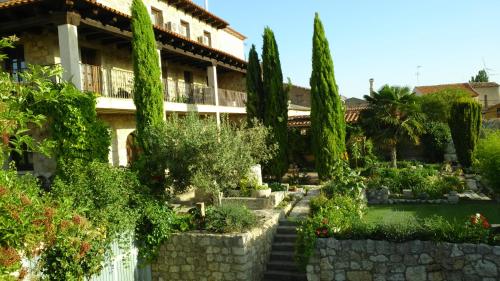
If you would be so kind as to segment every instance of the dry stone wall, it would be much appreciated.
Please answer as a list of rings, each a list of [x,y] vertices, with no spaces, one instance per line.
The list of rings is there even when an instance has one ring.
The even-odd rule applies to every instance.
[[[283,212],[269,211],[273,214],[261,225],[246,233],[234,234],[183,233],[174,235],[161,247],[159,257],[152,266],[153,280],[166,281],[184,280],[209,281],[241,280],[250,281],[261,281],[271,250],[271,244],[279,222],[279,218],[283,216]]]
[[[413,241],[401,243],[395,243],[384,241],[362,240],[338,240],[331,238],[327,239],[318,239],[316,254],[311,259],[307,268],[308,281],[321,280],[353,280],[360,281],[393,280],[424,281],[447,280],[487,281],[500,280],[500,246],[493,246],[482,244],[465,244],[439,243],[427,241]]]

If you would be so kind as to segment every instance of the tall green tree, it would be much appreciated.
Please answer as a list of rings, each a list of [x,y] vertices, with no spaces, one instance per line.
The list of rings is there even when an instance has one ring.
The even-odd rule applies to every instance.
[[[281,180],[282,176],[286,173],[288,166],[288,154],[287,150],[288,136],[287,126],[288,118],[288,93],[285,89],[278,48],[273,31],[266,26],[263,37],[263,52],[262,56],[263,62],[264,115],[264,124],[271,128],[273,139],[278,145],[277,155],[269,162],[265,168],[265,172],[277,180]]]
[[[481,109],[481,105],[475,101],[470,99],[462,99],[453,103],[451,110],[451,117],[449,122],[449,126],[459,162],[466,168],[470,167],[472,164],[474,154],[478,140],[482,120]]]
[[[484,70],[480,70],[476,76],[472,76],[470,81],[468,82],[489,82],[489,77],[486,71],[486,70],[482,69]]]
[[[134,102],[136,106],[136,125],[137,131],[136,133],[138,144],[147,154],[148,149],[145,145],[144,134],[146,128],[157,126],[162,122],[164,113],[163,104],[163,93],[161,79],[161,73],[159,63],[159,57],[157,51],[157,46],[149,13],[142,0],[133,0],[131,8],[132,18],[131,24],[132,32],[132,52],[134,71]]]
[[[251,123],[255,118],[262,122],[264,117],[263,108],[263,90],[262,71],[260,61],[254,44],[249,53],[249,58],[246,77],[247,97],[246,107],[247,113],[247,120]]]
[[[422,123],[423,118],[420,113],[416,100],[416,96],[412,93],[408,87],[392,87],[385,84],[378,92],[374,92],[372,96],[365,95],[364,97],[369,103],[369,107],[361,113],[360,123],[367,134],[380,144],[388,146],[391,152],[391,160],[393,168],[397,168],[397,147],[400,142],[405,139],[418,143],[422,134],[424,133],[424,127]]]
[[[325,35],[324,28],[318,14],[316,13],[314,24],[312,67],[312,72],[310,80],[311,92],[311,126],[313,150],[315,156],[316,168],[319,178],[323,180],[327,180],[333,176],[335,163],[339,161],[346,150],[345,144],[346,128],[344,117],[344,110],[335,79],[333,62],[328,41]]]

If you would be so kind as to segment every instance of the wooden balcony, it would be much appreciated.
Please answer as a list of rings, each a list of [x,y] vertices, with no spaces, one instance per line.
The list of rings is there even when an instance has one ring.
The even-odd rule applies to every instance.
[[[103,97],[123,99],[133,99],[133,91],[134,77],[133,72],[116,68],[107,69],[97,66],[81,64],[83,90],[99,93]],[[174,103],[190,104],[209,105],[215,105],[215,96],[213,88],[202,85],[182,82],[164,78],[162,80],[164,92],[164,101]],[[222,89],[218,89],[219,97],[219,105],[229,107],[245,107],[246,97],[246,93],[232,90]]]

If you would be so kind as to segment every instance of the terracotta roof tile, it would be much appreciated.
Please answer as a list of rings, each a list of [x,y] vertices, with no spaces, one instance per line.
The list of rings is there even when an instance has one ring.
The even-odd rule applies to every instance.
[[[500,87],[500,85],[495,82],[473,82],[471,83],[470,83],[473,88],[491,88]]]
[[[8,1],[5,2],[1,3],[0,4],[0,8],[7,8],[24,5],[24,4],[28,4],[42,1],[40,0],[12,0]]]
[[[450,89],[456,89],[463,90],[467,92],[472,96],[470,97],[476,97],[480,95],[474,90],[470,83],[457,83],[455,84],[444,84],[440,85],[422,86],[416,86],[414,92],[415,92],[419,94],[425,95],[438,92],[443,90]]]
[[[288,126],[291,127],[305,128],[310,127],[311,123],[309,115],[305,115],[303,116],[293,116],[288,118]],[[348,123],[353,123],[358,122],[361,111],[369,107],[365,105],[363,106],[351,107],[347,108],[344,117],[345,115],[345,121]]]

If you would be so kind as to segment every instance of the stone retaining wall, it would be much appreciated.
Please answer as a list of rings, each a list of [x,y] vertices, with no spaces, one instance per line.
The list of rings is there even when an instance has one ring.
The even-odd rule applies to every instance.
[[[331,238],[327,239],[318,239],[316,252],[307,268],[308,280],[354,280],[358,281],[375,280],[411,280],[419,281],[450,280],[489,281],[500,280],[500,246],[492,246],[488,245],[440,243],[425,241],[413,241],[401,243],[395,243],[384,241],[362,240],[338,240]]]
[[[264,198],[239,197],[226,197],[221,199],[222,204],[234,203],[244,205],[248,208],[252,210],[256,210],[271,209],[275,207],[284,199],[288,192],[280,191],[277,192],[272,192],[270,197]]]
[[[215,281],[236,280],[261,281],[271,250],[273,238],[278,226],[280,218],[284,215],[284,211],[277,211],[269,210],[270,215],[264,223],[246,233],[238,234],[183,233],[174,235],[161,247],[159,257],[152,266],[153,280],[167,281],[180,280]]]

